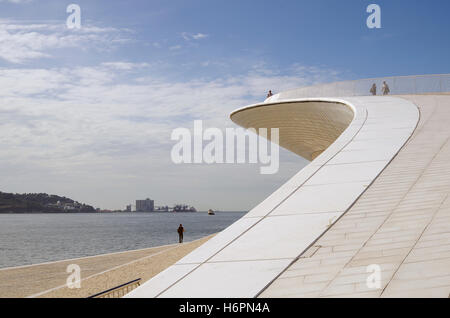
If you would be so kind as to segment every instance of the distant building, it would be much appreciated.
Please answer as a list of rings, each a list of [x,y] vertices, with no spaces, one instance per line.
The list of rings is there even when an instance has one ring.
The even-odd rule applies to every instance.
[[[148,197],[146,200],[136,200],[136,212],[153,212],[154,210],[154,200],[150,200]]]
[[[126,208],[126,212],[132,212],[132,205],[130,204],[131,205],[127,205]]]

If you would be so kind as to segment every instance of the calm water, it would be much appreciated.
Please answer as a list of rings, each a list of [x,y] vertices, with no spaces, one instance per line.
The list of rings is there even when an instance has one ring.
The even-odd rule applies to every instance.
[[[38,263],[136,249],[151,247],[167,244],[177,243],[178,239],[177,228],[181,222],[185,228],[184,241],[191,241],[222,230],[243,216],[245,212],[218,212],[215,216],[210,216],[205,213],[130,213],[88,214],[0,214],[0,268]]]

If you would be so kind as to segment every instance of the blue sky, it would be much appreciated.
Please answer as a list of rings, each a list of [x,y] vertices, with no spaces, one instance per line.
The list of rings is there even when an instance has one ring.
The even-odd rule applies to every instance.
[[[344,77],[355,78],[449,72],[449,60],[450,46],[447,35],[450,25],[448,18],[450,3],[444,0],[422,1],[365,1],[359,0],[337,1],[212,1],[208,0],[202,1],[89,1],[76,1],[82,9],[83,24],[131,30],[125,36],[133,41],[105,55],[85,54],[80,56],[78,50],[70,57],[72,61],[89,65],[107,59],[114,61],[119,58],[125,60],[146,62],[151,61],[167,62],[172,76],[182,79],[201,76],[215,77],[242,72],[242,65],[254,61],[263,61],[282,70],[297,62],[303,65],[329,67],[346,73]],[[26,20],[36,22],[64,22],[67,16],[65,8],[69,2],[59,1],[26,1],[21,5],[2,0],[0,18]],[[382,10],[382,30],[369,30],[365,24],[367,4],[378,3]],[[231,62],[227,67],[211,67],[201,72],[184,72],[190,70],[187,65],[181,69],[177,67],[181,64],[201,63],[206,61],[217,62],[222,61]],[[200,41],[185,41],[182,34],[200,34],[208,36]],[[59,59],[58,63],[68,63],[67,59]]]
[[[3,100],[0,106],[0,172],[0,192],[46,192],[64,195],[104,208],[121,208],[138,198],[153,197],[159,204],[190,203],[201,209],[242,210],[252,208],[303,166],[305,161],[283,151],[280,173],[272,176],[260,176],[255,165],[209,166],[174,166],[170,161],[170,132],[177,127],[192,127],[193,119],[203,119],[208,125],[221,128],[234,127],[227,116],[233,109],[263,100],[268,88],[277,91],[320,82],[399,75],[450,73],[449,1],[369,1],[357,0],[335,1],[202,1],[74,1],[82,8],[81,30],[68,30],[65,25],[67,2],[59,0],[0,0],[0,93]],[[372,2],[381,6],[382,29],[368,29],[366,8]]]

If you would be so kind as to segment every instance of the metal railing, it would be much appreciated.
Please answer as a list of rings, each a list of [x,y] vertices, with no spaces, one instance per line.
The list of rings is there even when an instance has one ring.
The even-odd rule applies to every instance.
[[[268,98],[266,101],[271,102],[279,99],[283,99],[315,97],[325,97],[362,96],[371,95],[370,90],[374,83],[377,87],[377,95],[381,95],[381,89],[384,81],[388,84],[391,95],[412,94],[443,93],[450,92],[450,74],[438,74],[434,75],[402,76],[379,78],[373,78],[349,81],[336,82],[311,86],[285,91]]]
[[[120,298],[122,297],[137,287],[140,286],[141,278],[139,278],[120,285],[110,289],[101,292],[88,297],[89,298]]]

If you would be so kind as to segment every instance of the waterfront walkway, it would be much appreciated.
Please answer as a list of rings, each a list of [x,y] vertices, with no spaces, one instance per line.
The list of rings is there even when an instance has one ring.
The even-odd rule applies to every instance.
[[[0,269],[0,297],[86,297],[141,277],[143,282],[147,281],[207,241],[212,235],[198,240],[181,244],[176,244],[138,250],[101,255],[20,267]],[[81,289],[70,289],[66,287],[66,280],[70,274],[66,272],[67,266],[71,264],[78,264],[81,269]]]

